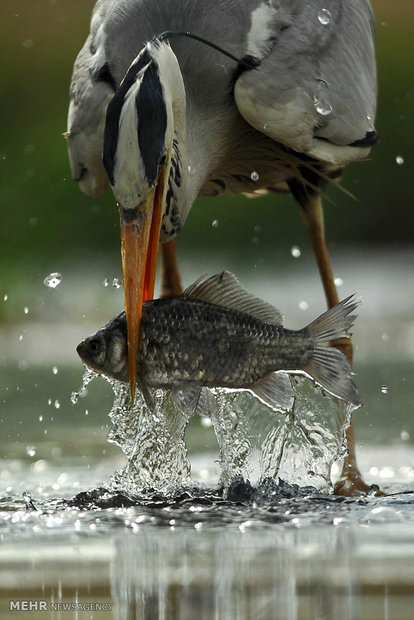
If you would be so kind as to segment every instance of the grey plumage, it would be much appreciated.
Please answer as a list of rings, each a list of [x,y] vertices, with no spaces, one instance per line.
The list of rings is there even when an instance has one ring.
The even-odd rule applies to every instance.
[[[68,144],[73,177],[78,180],[82,190],[91,195],[98,195],[106,185],[106,174],[101,162],[105,111],[113,93],[113,83],[118,87],[130,64],[149,40],[165,30],[191,31],[221,46],[239,58],[253,55],[259,64],[251,71],[240,71],[232,90],[237,68],[234,62],[218,52],[189,39],[171,38],[171,46],[177,57],[185,86],[186,102],[186,140],[191,177],[182,189],[178,201],[184,220],[196,196],[243,192],[254,193],[264,189],[278,189],[296,173],[303,154],[322,164],[322,169],[328,171],[365,156],[375,139],[373,122],[376,104],[376,80],[373,18],[368,0],[275,0],[267,2],[254,0],[98,0],[93,13],[91,32],[75,64],[72,81],[68,131]],[[328,115],[317,111],[320,101],[332,109]],[[324,10],[329,19],[328,23],[321,23],[319,17]],[[253,181],[250,175],[253,170],[258,171],[260,179]]]

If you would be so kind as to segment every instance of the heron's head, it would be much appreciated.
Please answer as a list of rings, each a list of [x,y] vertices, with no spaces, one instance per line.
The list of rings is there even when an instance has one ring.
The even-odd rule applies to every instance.
[[[135,387],[139,330],[143,301],[153,298],[158,246],[162,227],[164,239],[175,235],[180,228],[178,207],[173,198],[174,189],[180,184],[181,150],[184,146],[185,90],[178,62],[168,43],[156,39],[148,43],[131,65],[108,107],[104,136],[103,160],[120,212],[123,272],[128,333],[129,367],[131,391],[133,396]]]

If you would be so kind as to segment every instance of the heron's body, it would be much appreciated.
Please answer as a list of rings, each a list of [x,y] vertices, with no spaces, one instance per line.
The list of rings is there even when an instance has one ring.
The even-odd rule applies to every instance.
[[[367,154],[375,113],[376,94],[372,15],[368,0],[282,0],[271,3],[255,0],[117,0],[105,0],[97,3],[93,16],[91,32],[79,56],[73,77],[71,114],[69,120],[69,147],[74,178],[79,178],[82,190],[97,195],[106,186],[107,178],[101,159],[105,111],[115,87],[119,86],[133,60],[150,39],[167,30],[190,31],[216,43],[239,58],[252,57],[260,64],[248,72],[226,56],[193,40],[178,38],[170,40],[183,77],[186,102],[186,123],[184,140],[186,145],[186,173],[182,175],[186,186],[179,196],[181,212],[186,215],[197,195],[232,194],[242,192],[254,193],[261,189],[274,189],[297,174],[294,158],[287,153],[285,146],[322,163],[321,167],[328,171]],[[318,97],[333,109],[326,117],[316,112]],[[330,23],[323,25],[319,20],[322,10],[330,10]],[[363,146],[347,146],[360,142]]]
[[[106,187],[108,177],[120,209],[126,316],[128,324],[129,373],[132,394],[135,388],[136,360],[143,300],[152,299],[158,241],[164,243],[164,274],[170,274],[167,290],[178,295],[180,287],[171,241],[182,227],[197,196],[289,190],[300,205],[310,235],[329,308],[339,302],[324,238],[321,189],[329,180],[337,178],[345,164],[365,157],[377,139],[373,124],[376,110],[376,76],[373,17],[369,0],[97,0],[92,18],[91,32],[76,60],[72,79],[67,136],[72,175],[86,194],[97,197]],[[191,33],[219,46],[233,57],[185,36],[157,36],[165,32]],[[349,431],[350,454],[344,471],[347,478],[359,479]],[[347,342],[337,343],[352,361],[352,346]]]

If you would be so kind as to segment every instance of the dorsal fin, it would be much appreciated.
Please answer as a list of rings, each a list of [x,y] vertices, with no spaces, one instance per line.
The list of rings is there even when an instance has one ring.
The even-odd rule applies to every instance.
[[[275,307],[259,298],[252,295],[242,286],[234,274],[228,271],[224,271],[205,279],[201,278],[197,280],[184,291],[183,296],[195,298],[217,305],[245,313],[263,322],[279,325],[282,325],[283,321],[282,315]]]

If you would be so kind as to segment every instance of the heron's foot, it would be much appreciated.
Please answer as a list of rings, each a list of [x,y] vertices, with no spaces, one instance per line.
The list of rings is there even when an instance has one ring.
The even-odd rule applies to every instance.
[[[339,496],[350,497],[373,496],[377,497],[386,495],[376,484],[370,485],[364,482],[358,469],[353,468],[349,468],[349,470],[342,474],[341,478],[336,483],[334,487],[334,494]]]

